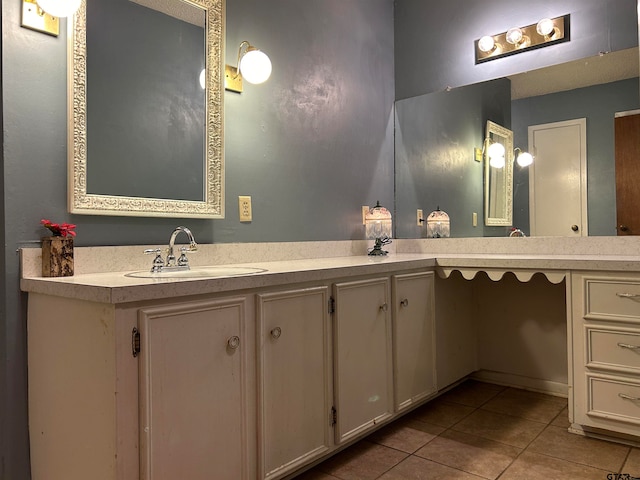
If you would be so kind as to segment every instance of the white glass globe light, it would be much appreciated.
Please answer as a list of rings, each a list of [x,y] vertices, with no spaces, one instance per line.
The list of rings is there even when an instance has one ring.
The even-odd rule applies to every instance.
[[[506,35],[506,39],[510,44],[517,45],[522,41],[523,37],[523,33],[521,29],[519,28],[512,28],[507,31]]]
[[[206,89],[206,69],[203,69],[200,74],[199,77],[199,82],[202,89]]]
[[[492,143],[488,148],[488,154],[489,158],[498,157],[504,157],[505,153],[505,148],[502,144],[498,143]]]
[[[47,13],[56,17],[65,17],[72,16],[77,11],[81,4],[81,0],[37,0],[37,4]]]
[[[504,156],[493,156],[495,157],[490,157],[490,159],[489,163],[491,167],[499,169],[503,168],[506,164]]]
[[[478,43],[478,47],[480,51],[485,52],[485,53],[490,52],[494,49],[495,45],[495,42],[492,36],[484,36],[479,39]]]
[[[259,84],[265,82],[270,76],[272,69],[272,65],[268,56],[260,50],[252,49],[246,52],[240,61],[239,69],[243,78],[250,83],[255,84]]]
[[[526,152],[522,152],[518,155],[516,160],[519,166],[524,167],[531,165],[533,162],[533,157],[530,153]]]
[[[552,20],[548,18],[545,18],[540,20],[537,24],[536,29],[537,33],[542,36],[547,36],[551,35],[554,31],[554,24]]]

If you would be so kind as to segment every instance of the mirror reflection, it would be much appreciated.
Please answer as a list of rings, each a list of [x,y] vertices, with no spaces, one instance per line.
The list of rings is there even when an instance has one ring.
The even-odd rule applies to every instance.
[[[87,7],[85,3],[75,17],[72,64],[73,77],[69,97],[73,113],[73,150],[70,154],[70,180],[69,207],[71,212],[88,214],[223,218],[222,85],[221,76],[222,0],[198,0],[191,2],[176,0],[92,0]]]
[[[451,237],[506,236],[511,232],[509,226],[473,225],[471,219],[483,209],[483,166],[472,152],[483,146],[483,129],[487,120],[512,130],[514,135],[513,146],[536,155],[529,143],[529,127],[555,122],[586,118],[587,185],[588,235],[616,235],[616,198],[614,149],[614,119],[617,112],[639,109],[640,105],[638,78],[638,48],[578,61],[562,66],[401,100],[396,103],[396,237],[401,238],[424,238],[424,231],[413,226],[416,207],[430,211],[438,204],[451,215]],[[530,235],[530,203],[529,168],[517,165],[513,166],[513,226]],[[559,75],[550,74],[559,69]]]
[[[484,154],[485,218],[485,226],[512,226],[513,196],[512,192],[513,184],[513,131],[487,120],[486,133],[484,145]]]

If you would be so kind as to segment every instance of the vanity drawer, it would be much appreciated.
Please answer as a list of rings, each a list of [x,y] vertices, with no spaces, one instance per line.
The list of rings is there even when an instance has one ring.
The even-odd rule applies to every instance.
[[[585,278],[584,289],[585,294],[584,299],[584,317],[587,318],[622,321],[640,322],[640,281],[611,280],[592,278]]]
[[[640,332],[622,329],[606,329],[593,326],[585,326],[586,350],[586,366],[590,368],[596,368],[608,370],[615,370],[627,373],[640,373]]]
[[[612,420],[629,424],[640,425],[640,384],[630,382],[623,379],[617,379],[591,376],[587,375],[587,382],[588,387],[587,394],[587,416],[601,419]]]

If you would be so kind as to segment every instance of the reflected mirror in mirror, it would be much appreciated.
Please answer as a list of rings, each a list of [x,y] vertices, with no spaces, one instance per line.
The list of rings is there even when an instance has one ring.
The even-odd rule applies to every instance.
[[[73,113],[72,150],[70,154],[70,181],[69,206],[72,213],[119,215],[220,218],[224,216],[223,193],[224,175],[223,160],[221,51],[223,5],[221,0],[92,0],[88,6],[84,2],[74,21],[72,67],[73,75],[69,95]]]
[[[510,234],[507,226],[472,225],[471,219],[474,213],[483,211],[483,164],[473,160],[473,150],[483,146],[483,129],[486,121],[490,120],[513,131],[514,137],[513,146],[528,150],[528,126],[587,117],[587,130],[589,235],[615,235],[616,207],[615,203],[614,120],[616,112],[640,109],[638,77],[638,48],[634,48],[523,74],[396,101],[396,238],[421,238],[425,233],[415,226],[415,210],[419,208],[429,211],[439,205],[451,215],[451,237],[504,236]],[[515,164],[513,171],[513,225],[529,235],[529,167],[523,168]],[[560,74],[552,74],[559,68]]]
[[[512,194],[513,182],[513,131],[487,120],[484,148],[484,173],[485,203],[484,207],[485,215],[485,226],[512,226],[513,198]]]

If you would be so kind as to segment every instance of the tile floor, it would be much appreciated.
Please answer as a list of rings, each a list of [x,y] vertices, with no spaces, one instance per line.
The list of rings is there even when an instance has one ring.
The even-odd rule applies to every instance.
[[[567,399],[469,380],[459,386],[306,472],[296,477],[296,480],[397,480],[450,479],[469,480],[490,479],[511,480],[561,479],[602,480],[617,478],[610,473],[626,473],[633,477],[640,477],[640,449],[567,433],[568,426]]]

